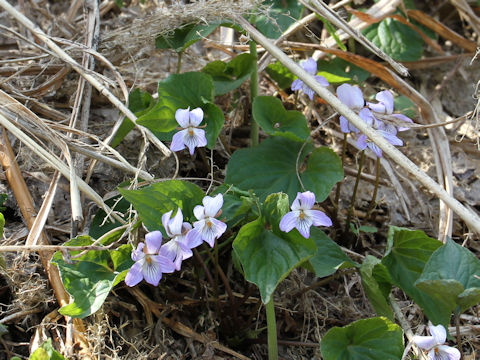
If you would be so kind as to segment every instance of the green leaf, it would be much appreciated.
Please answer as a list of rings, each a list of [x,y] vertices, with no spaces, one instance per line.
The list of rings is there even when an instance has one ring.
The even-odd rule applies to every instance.
[[[435,250],[442,246],[440,241],[428,237],[424,232],[418,230],[414,231],[402,228],[390,227],[387,239],[387,250],[382,262],[387,267],[393,283],[399,287],[418,304],[422,308],[429,319],[436,324],[441,324],[445,326],[449,323],[450,311],[443,303],[415,287],[415,283],[423,271],[426,263]]]
[[[193,221],[193,208],[197,205],[201,204],[202,200],[205,195],[201,189],[196,185],[189,182],[177,180],[169,180],[135,190],[119,189],[119,192],[123,195],[125,199],[131,203],[140,216],[143,222],[150,232],[162,229],[161,216],[171,210],[176,211],[177,208],[181,208],[186,221]]]
[[[254,195],[248,192],[227,184],[222,184],[213,191],[212,196],[222,192],[224,201],[222,208],[221,218],[225,220],[226,225],[227,223],[228,228],[232,228],[242,222],[250,222],[257,218],[259,215],[256,204],[259,200]]]
[[[3,236],[4,229],[5,223],[5,219],[3,214],[1,212],[0,215],[0,238],[4,237]]]
[[[145,113],[154,106],[155,102],[153,98],[150,93],[141,91],[140,89],[134,89],[129,95],[129,109],[138,117]],[[123,121],[115,135],[110,146],[114,147],[118,146],[125,137],[135,126],[133,122],[129,119],[125,117]]]
[[[394,102],[395,112],[399,112],[408,117],[412,119],[416,118],[417,115],[416,106],[408,97],[401,95],[402,96],[395,97]]]
[[[362,285],[365,292],[376,313],[380,316],[384,316],[390,320],[394,322],[394,316],[392,311],[388,303],[387,299],[384,295],[375,277],[374,272],[374,268],[377,266],[383,266],[380,260],[368,254],[360,268],[360,272],[362,281]]]
[[[419,34],[409,27],[391,18],[387,18],[376,24],[374,24],[362,31],[366,37],[392,58],[399,61],[415,61],[420,59],[423,53],[423,40]]]
[[[324,25],[325,28],[329,34],[329,35],[333,37],[337,45],[341,50],[346,51],[348,51],[346,47],[343,43],[340,38],[337,34],[336,30],[333,26],[327,19],[316,14],[316,17],[322,21]]]
[[[356,265],[341,249],[336,243],[332,240],[321,230],[315,227],[311,227],[310,238],[315,242],[317,249],[313,257],[309,259],[309,263],[312,269],[315,273],[317,277],[325,277],[330,275],[341,269],[352,267]],[[299,230],[292,230],[296,232]]]
[[[274,80],[275,80],[280,88],[284,89],[290,87],[292,83],[297,77],[281,63],[277,61],[277,62],[268,65],[266,69],[267,74]]]
[[[210,22],[209,24],[189,24],[178,28],[174,30],[173,34],[168,33],[163,35],[159,35],[155,40],[155,47],[158,49],[172,49],[179,53],[183,51],[191,45],[211,34],[218,26],[231,24],[228,21],[224,20]]]
[[[259,31],[269,38],[277,38],[292,24],[301,17],[303,10],[303,6],[296,0],[266,0],[262,2],[263,11],[268,8],[268,16],[260,12],[250,18],[250,22],[254,24]]]
[[[105,234],[110,231],[123,225],[118,221],[112,218],[108,218],[106,213],[101,209],[99,209],[92,220],[89,230],[89,234],[92,238],[97,239]],[[130,207],[130,203],[124,199],[117,195],[116,197],[106,200],[105,203],[120,216],[124,218]]]
[[[239,87],[244,81],[248,79],[255,67],[256,58],[253,55],[244,53],[237,56],[228,63],[219,60],[211,62],[202,69],[202,72],[209,74],[212,77],[216,96],[225,94]]]
[[[369,72],[357,66],[342,59],[337,57],[332,60],[322,60],[318,62],[318,68],[319,70],[318,75],[324,76],[329,82],[334,84],[338,84],[346,82],[352,82],[359,83],[363,82],[370,76]]]
[[[309,137],[310,133],[306,118],[300,111],[292,110],[287,111],[279,99],[272,96],[256,96],[253,102],[252,111],[254,120],[258,123],[267,134],[272,135],[280,135],[291,139],[300,141],[305,140]]]
[[[64,357],[58,352],[53,348],[51,339],[49,338],[36,350],[33,352],[29,358],[31,360],[64,360]]]
[[[315,245],[313,240],[304,238],[297,233],[285,233],[281,232],[275,233],[270,230],[265,218],[261,217],[256,220],[243,226],[238,233],[233,243],[233,248],[241,263],[247,280],[257,285],[259,288],[263,303],[268,303],[272,294],[279,283],[297,266],[312,256],[315,252]],[[273,194],[267,199],[263,212],[267,213],[267,209],[274,210],[275,216],[282,214],[289,209],[284,207],[289,203],[284,194]],[[269,220],[274,221],[274,214]]]
[[[330,329],[321,341],[321,351],[324,360],[401,360],[404,351],[403,338],[403,334],[401,328],[384,317],[378,317],[379,318],[362,319],[341,328],[337,327]]]
[[[228,164],[225,182],[232,184],[244,190],[252,189],[262,201],[269,194],[282,191],[288,194],[290,198],[295,198],[298,191],[304,191],[298,179],[296,170],[297,154],[301,152],[298,165],[301,169],[299,173],[306,190],[314,191],[317,201],[323,201],[328,195],[335,183],[343,179],[343,170],[340,158],[330,149],[323,147],[314,149],[308,159],[306,169],[303,170],[302,165],[312,148],[310,142],[302,149],[302,143],[282,137],[274,137],[265,139],[258,147],[238,150],[233,154]]]
[[[202,72],[189,72],[180,74],[172,74],[166,79],[159,82],[158,91],[158,102],[151,110],[137,119],[137,123],[146,127],[152,131],[162,140],[171,140],[172,132],[179,126],[175,118],[175,114],[178,109],[193,109],[199,107],[203,109],[205,115],[201,125],[208,125],[205,130],[209,148],[213,148],[216,139],[224,122],[223,112],[213,103],[214,95],[214,89],[212,77]],[[158,133],[168,133],[163,135]]]
[[[450,311],[456,311],[457,307],[460,307],[460,313],[480,302],[480,280],[476,276],[480,275],[480,260],[471,252],[467,249],[457,244],[453,240],[448,239],[447,243],[434,252],[425,266],[423,272],[416,282],[415,286],[444,303],[448,307]]]
[[[117,284],[125,278],[126,271],[134,264],[129,255],[132,249],[130,245],[124,245],[116,251],[110,251],[106,250],[98,251],[89,251],[72,261],[66,261],[61,252],[56,252],[53,257],[51,262],[57,265],[65,288],[75,301],[63,307],[58,311],[62,314],[73,317],[83,318],[92,314],[98,310],[103,304],[111,289]],[[80,236],[69,241],[64,245],[73,246],[82,246],[91,245],[93,242],[89,236]],[[70,256],[78,255],[81,251],[70,251]],[[111,269],[109,265],[112,261],[115,268]]]

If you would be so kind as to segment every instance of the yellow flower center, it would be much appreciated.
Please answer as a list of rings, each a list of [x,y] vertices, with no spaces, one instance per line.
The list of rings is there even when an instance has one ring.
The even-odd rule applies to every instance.
[[[299,216],[300,220],[303,220],[305,216],[304,212],[302,211],[301,210]]]
[[[194,135],[194,131],[192,127],[190,127],[189,126],[188,131],[189,136],[193,137]]]
[[[210,228],[214,225],[213,224],[210,220],[207,220],[206,223],[207,227]]]

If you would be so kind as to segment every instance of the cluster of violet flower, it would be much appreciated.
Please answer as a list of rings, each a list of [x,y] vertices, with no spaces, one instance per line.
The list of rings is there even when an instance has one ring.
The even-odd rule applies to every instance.
[[[403,146],[403,141],[397,137],[397,132],[408,130],[410,127],[402,126],[397,127],[389,123],[386,123],[378,118],[385,118],[389,116],[400,120],[406,123],[414,123],[411,119],[402,114],[398,114],[393,113],[394,107],[394,102],[393,95],[390,91],[386,90],[377,93],[375,97],[378,103],[365,102],[361,89],[357,86],[353,86],[345,83],[339,86],[336,91],[338,98],[347,106],[358,114],[360,118],[375,129],[390,143],[395,146]],[[361,150],[368,148],[374,152],[378,157],[382,157],[382,151],[376,144],[371,141],[343,116],[340,116],[340,125],[342,133],[353,133],[357,135],[357,147]],[[316,80],[323,86],[329,86],[328,82],[324,77],[316,75],[317,71],[317,64],[313,57],[301,62],[302,67],[310,74],[315,76]],[[313,99],[314,91],[299,79],[296,79],[291,86],[292,91],[302,90],[311,100]]]
[[[434,326],[430,321],[428,326],[430,331],[431,336],[414,336],[413,341],[420,348],[427,351],[430,360],[459,360],[461,357],[460,351],[457,349],[444,344],[446,340],[446,332],[445,328],[441,325]]]
[[[179,207],[176,214],[172,219],[173,210],[162,215],[162,223],[166,233],[170,240],[162,245],[162,234],[159,230],[148,233],[145,237],[145,243],[139,243],[136,249],[132,251],[131,258],[135,262],[126,275],[125,283],[132,288],[144,279],[147,283],[157,286],[161,279],[163,273],[171,273],[181,268],[182,261],[193,256],[192,249],[206,241],[212,248],[216,240],[226,231],[227,225],[215,217],[220,215],[223,204],[223,195],[219,194],[214,197],[206,196],[202,201],[203,205],[197,205],[194,209],[194,214],[198,221],[193,223],[193,229],[191,224],[183,221],[182,211]]]

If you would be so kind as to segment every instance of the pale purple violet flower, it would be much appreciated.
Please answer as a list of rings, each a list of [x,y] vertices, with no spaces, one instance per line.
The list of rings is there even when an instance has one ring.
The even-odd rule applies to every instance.
[[[367,147],[375,153],[377,157],[382,157],[382,150],[364,134],[362,134],[358,137],[356,145],[359,149],[363,151]],[[381,134],[389,143],[395,146],[403,146],[403,141],[394,134],[390,132],[383,130],[377,130],[377,132]]]
[[[429,329],[432,336],[414,336],[413,341],[422,349],[428,351],[428,356],[430,360],[460,360],[461,355],[458,349],[445,345],[444,344],[446,340],[446,332],[445,328],[441,325],[433,326],[433,324],[429,322]]]
[[[374,124],[373,123],[373,117],[370,111],[364,111],[369,109],[364,109],[365,103],[363,95],[361,89],[357,86],[353,86],[349,84],[345,83],[336,88],[336,92],[337,96],[341,102],[354,111],[358,113],[361,118],[370,125]],[[340,116],[340,127],[342,132],[345,133],[353,132],[358,134],[360,131],[343,116]]]
[[[149,232],[145,237],[145,243],[139,243],[136,250],[132,250],[131,259],[136,262],[130,269],[125,278],[126,285],[132,287],[138,284],[144,279],[148,283],[152,285],[157,286],[162,277],[162,273],[171,273],[175,271],[175,264],[165,256],[158,254],[162,243],[162,235],[160,231]]]
[[[284,215],[281,220],[279,225],[280,231],[289,232],[294,228],[298,230],[302,236],[308,239],[310,236],[310,228],[312,225],[317,226],[331,226],[332,222],[330,218],[321,211],[317,210],[312,210],[315,202],[315,193],[308,191],[302,193],[298,192],[296,197],[291,206],[292,211]]]
[[[315,77],[316,81],[321,85],[325,87],[329,86],[329,82],[323,76],[317,75],[317,62],[313,58],[309,58],[301,63],[304,70]],[[297,79],[292,82],[291,89],[293,91],[303,90],[304,93],[313,101],[314,92],[311,88],[304,84],[302,80]]]
[[[207,141],[205,135],[205,130],[198,128],[203,119],[204,114],[202,108],[197,108],[190,111],[190,107],[186,109],[178,109],[175,114],[175,118],[182,130],[178,132],[173,136],[170,148],[173,151],[178,151],[182,150],[186,147],[188,147],[190,154],[193,155],[195,147],[203,147],[207,145]]]
[[[213,248],[216,239],[217,239],[226,231],[227,225],[214,217],[218,216],[223,205],[223,195],[218,193],[215,197],[205,196],[202,201],[203,205],[204,206],[198,205],[194,208],[194,215],[199,220],[193,223],[194,228],[187,233],[186,242],[192,247],[198,246],[204,241],[208,243]]]
[[[413,120],[402,114],[393,114],[394,106],[394,98],[392,93],[388,90],[384,90],[377,93],[375,97],[378,103],[367,102],[367,106],[374,112],[378,114],[389,115],[399,119],[405,122],[413,123]],[[395,126],[390,124],[385,124],[383,130],[390,132],[393,132],[392,127],[399,131],[405,131],[411,129],[405,126],[396,128]]]
[[[183,222],[183,215],[181,210],[179,207],[176,214],[172,219],[171,216],[174,211],[169,211],[162,216],[162,223],[168,236],[172,239],[164,244],[161,248],[159,253],[174,262],[176,270],[180,270],[182,261],[191,257],[193,254],[191,250],[194,246],[190,246],[186,239],[186,235],[193,227],[187,222]]]

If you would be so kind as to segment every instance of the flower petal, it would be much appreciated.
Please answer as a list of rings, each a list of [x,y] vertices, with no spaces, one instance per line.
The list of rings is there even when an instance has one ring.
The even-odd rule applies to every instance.
[[[391,133],[387,131],[379,130],[378,132],[391,144],[395,146],[401,146],[403,145],[403,141],[394,134]]]
[[[310,217],[306,216],[303,219],[299,218],[297,219],[297,223],[296,227],[302,236],[308,239],[310,236],[310,228],[312,225],[312,220]]]
[[[167,236],[171,237],[174,236],[170,233],[169,226],[169,221],[173,212],[173,210],[171,210],[166,213],[162,215],[162,224],[167,234]]]
[[[302,89],[303,87],[303,81],[299,79],[297,79],[292,82],[291,89],[293,91],[297,91]]]
[[[418,335],[413,337],[413,342],[419,347],[425,350],[429,349],[437,345],[433,336],[418,336]]]
[[[153,254],[158,253],[162,244],[162,233],[159,231],[152,231],[154,232],[147,233],[145,237],[145,241],[147,248],[147,253],[149,254]]]
[[[441,357],[438,359],[458,360],[460,359],[461,355],[460,356],[460,351],[456,348],[445,345],[441,345],[437,347],[440,354],[441,354],[445,357]]]
[[[325,86],[323,87],[328,87],[329,85],[329,83],[326,78],[320,75],[316,75],[315,77],[316,81],[320,83],[320,85]]]
[[[368,142],[367,145],[368,148],[374,152],[377,157],[382,157],[382,151],[376,144],[372,142]]]
[[[297,211],[295,210],[300,210],[301,208],[300,198],[301,194],[300,192],[297,192],[297,195],[292,204],[291,207],[292,210]]]
[[[130,269],[125,278],[125,282],[127,286],[132,287],[136,285],[142,281],[143,280],[142,265],[140,261],[133,264],[133,265]]]
[[[204,206],[198,205],[194,208],[193,212],[196,218],[199,220],[203,219],[206,215],[205,214],[205,210]]]
[[[308,86],[304,84],[303,87],[303,92],[308,96],[310,100],[314,100],[313,99],[315,93],[314,90],[309,87]]]
[[[359,117],[367,124],[371,126],[372,126],[376,119],[372,113],[368,108],[363,108],[363,109],[359,111]]]
[[[190,118],[189,112],[190,114],[189,108],[187,109],[177,109],[175,114],[175,118],[176,120],[182,128],[185,128],[189,126]]]
[[[160,264],[158,260],[159,255],[150,255],[149,260],[144,262],[142,269],[143,276],[146,282],[152,285],[157,286],[162,277],[162,269]],[[166,257],[161,257],[163,258],[168,260]]]
[[[190,111],[190,124],[194,126],[198,126],[202,122],[204,117],[204,113],[202,109],[198,107]]]
[[[156,257],[155,255],[155,260],[159,265],[162,273],[171,273],[175,271],[175,266],[173,262],[169,259],[161,255],[157,255]]]
[[[180,208],[179,207],[175,216],[172,220],[169,221],[169,229],[172,235],[169,236],[175,236],[180,235],[182,234],[183,216],[182,212]]]
[[[302,66],[305,71],[312,75],[315,75],[317,71],[317,63],[313,58],[309,58],[307,59],[301,63]]]
[[[358,137],[356,144],[359,150],[364,150],[367,146],[367,139],[366,135],[363,134]]]
[[[223,195],[218,193],[215,197],[205,196],[202,201],[203,204],[205,208],[204,212],[206,216],[213,217],[215,217],[220,210],[223,205]]]
[[[299,207],[303,210],[308,210],[312,208],[315,202],[315,195],[314,193],[310,191],[305,191],[307,192],[300,193],[297,196],[299,199],[301,206]]]
[[[167,258],[172,261],[174,261],[177,256],[177,252],[178,246],[177,242],[173,239],[162,245],[162,246],[158,254]]]
[[[186,236],[185,241],[190,249],[192,249],[198,246],[203,242],[201,234],[199,229],[194,228],[188,232]]]
[[[136,262],[137,261],[144,258],[145,257],[145,253],[143,251],[145,244],[142,242],[137,245],[137,249],[132,251],[131,256],[132,260]]]
[[[347,134],[348,133],[350,132],[349,123],[349,122],[344,116],[340,116],[340,127],[342,132]]]
[[[398,119],[403,121],[407,123],[413,123],[413,120],[406,116],[402,114],[392,114],[392,116],[398,118]],[[410,130],[410,127],[408,127],[408,124],[403,125],[405,126],[400,126],[398,127],[398,131],[403,131]]]
[[[216,236],[217,239],[226,231],[227,227],[227,225],[223,222],[219,220],[214,218],[210,218],[210,219],[213,223],[215,228]]]
[[[284,215],[281,220],[279,224],[279,226],[280,230],[288,233],[289,232],[294,228],[296,227],[298,216],[297,212],[293,211],[291,211]]]
[[[207,141],[205,136],[205,132],[203,129],[199,129],[191,127],[187,128],[189,129],[184,130],[185,132],[183,140],[185,144],[189,149],[190,154],[193,155],[195,147],[202,147],[206,145]]]
[[[387,114],[391,114],[393,113],[394,105],[394,101],[393,94],[388,90],[383,90],[385,91],[378,92],[375,97],[377,101],[378,101],[384,105],[386,115]]]
[[[347,106],[352,109],[359,109],[363,108],[365,104],[362,92],[359,87],[350,85],[345,83],[339,86],[336,91],[338,98]]]
[[[185,148],[185,144],[184,139],[186,134],[188,134],[188,130],[185,129],[180,131],[173,135],[172,140],[170,147],[171,150],[176,152],[177,151],[183,150]]]
[[[309,210],[305,212],[311,217],[313,225],[316,226],[331,226],[332,222],[330,218],[323,212],[318,210]]]
[[[442,324],[435,326],[431,323],[430,322],[428,326],[429,328],[430,333],[434,338],[437,344],[441,344],[445,343],[446,339],[446,331]]]

